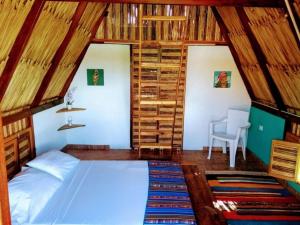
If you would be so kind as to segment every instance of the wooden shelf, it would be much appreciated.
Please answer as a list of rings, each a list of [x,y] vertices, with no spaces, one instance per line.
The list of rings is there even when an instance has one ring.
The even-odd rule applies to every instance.
[[[83,108],[73,108],[69,110],[67,108],[63,108],[59,110],[55,113],[58,113],[70,112],[74,111],[72,112],[77,111],[83,111],[87,109]]]
[[[76,128],[83,127],[86,125],[80,124],[73,124],[70,126],[67,124],[66,124],[62,126],[57,130],[60,131],[68,129],[71,129]]]

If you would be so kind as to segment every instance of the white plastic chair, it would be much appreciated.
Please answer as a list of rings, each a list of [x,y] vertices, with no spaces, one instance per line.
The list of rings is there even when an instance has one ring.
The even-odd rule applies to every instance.
[[[249,116],[249,112],[231,109],[229,109],[227,118],[222,119],[217,121],[210,122],[209,139],[209,150],[208,159],[212,158],[211,157],[211,153],[214,139],[220,140],[224,143],[222,146],[224,155],[226,152],[227,141],[229,143],[230,163],[230,167],[235,167],[235,160],[237,148],[239,143],[241,143],[244,160],[246,160],[247,131],[251,124],[248,122]],[[219,125],[226,124],[226,132],[215,132],[215,126]]]

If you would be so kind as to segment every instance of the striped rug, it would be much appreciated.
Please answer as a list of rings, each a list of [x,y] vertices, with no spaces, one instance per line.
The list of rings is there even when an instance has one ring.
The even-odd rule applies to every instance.
[[[185,181],[183,172],[181,168],[180,164],[172,162],[160,161],[148,161],[149,173],[149,186],[148,197],[144,221],[144,225],[154,224],[169,225],[185,225],[187,224],[196,225],[196,222],[189,195]]]
[[[215,198],[214,205],[216,209],[220,210],[227,221],[228,225],[300,225],[300,203],[280,184],[273,177],[263,176],[221,175],[207,175],[208,184]]]

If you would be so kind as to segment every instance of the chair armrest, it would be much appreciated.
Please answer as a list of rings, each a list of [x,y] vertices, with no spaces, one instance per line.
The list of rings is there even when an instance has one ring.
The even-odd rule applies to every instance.
[[[209,123],[213,125],[223,124],[221,123],[226,123],[227,121],[227,117],[221,119],[220,120],[212,121]]]

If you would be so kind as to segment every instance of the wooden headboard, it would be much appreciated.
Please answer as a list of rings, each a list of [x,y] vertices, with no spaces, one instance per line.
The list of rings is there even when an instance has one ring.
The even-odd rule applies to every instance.
[[[31,115],[20,119],[20,118],[13,122],[7,122],[6,125],[4,120],[3,123],[4,148],[6,164],[7,172],[8,179],[11,179],[14,175],[20,171],[22,166],[24,166],[27,162],[35,157],[35,151],[34,138],[32,117]]]

